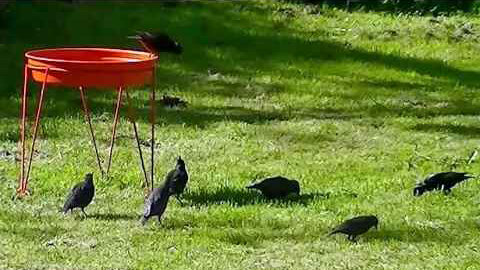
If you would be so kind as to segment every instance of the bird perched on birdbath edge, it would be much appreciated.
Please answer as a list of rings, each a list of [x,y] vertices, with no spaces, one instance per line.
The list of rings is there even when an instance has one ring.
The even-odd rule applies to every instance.
[[[63,209],[63,213],[66,214],[69,209],[72,213],[74,208],[80,208],[85,216],[88,216],[83,209],[90,204],[94,196],[95,190],[93,179],[93,174],[88,172],[85,176],[84,181],[77,183],[72,189],[66,199]]]
[[[181,54],[184,48],[177,42],[171,38],[166,34],[162,33],[152,34],[148,32],[141,32],[137,31],[138,35],[127,37],[138,40],[145,49],[150,52],[157,55],[161,52],[167,52],[177,54]]]

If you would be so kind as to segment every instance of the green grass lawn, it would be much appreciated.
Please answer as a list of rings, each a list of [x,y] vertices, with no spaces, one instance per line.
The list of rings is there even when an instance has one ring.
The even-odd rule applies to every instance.
[[[88,3],[72,5],[58,1],[15,2],[0,16],[0,269],[214,269],[480,269],[480,200],[478,179],[456,187],[449,197],[435,192],[415,199],[412,194],[415,183],[431,172],[448,170],[465,171],[480,175],[479,161],[467,164],[468,157],[480,144],[480,44],[480,18],[466,15],[439,18],[345,11],[268,1],[229,3],[185,3],[174,6],[151,3]],[[185,109],[157,109],[156,184],[172,168],[178,155],[185,159],[190,179],[184,207],[172,199],[160,225],[153,219],[143,228],[138,221],[143,208],[142,178],[130,123],[124,117],[120,122],[112,169],[109,179],[101,179],[81,111],[78,92],[66,89],[49,89],[31,175],[31,196],[13,202],[20,167],[11,153],[17,152],[19,96],[22,80],[23,52],[35,48],[85,45],[130,48],[138,46],[124,37],[136,30],[164,30],[184,44],[184,54],[180,56],[161,55],[158,64],[158,92],[182,97],[190,103]],[[280,174],[300,181],[302,189],[301,198],[282,201],[269,201],[243,188],[252,180]],[[84,220],[79,212],[65,217],[58,212],[69,189],[89,171],[94,171],[97,190],[94,202],[86,210],[91,216]],[[101,153],[107,155],[115,95],[109,92],[92,91],[88,93]],[[341,236],[327,237],[328,230],[344,219],[363,214],[376,214],[380,220],[379,230],[368,232],[354,245]],[[139,89],[134,94],[139,113],[140,132],[145,141],[149,137],[147,89]]]

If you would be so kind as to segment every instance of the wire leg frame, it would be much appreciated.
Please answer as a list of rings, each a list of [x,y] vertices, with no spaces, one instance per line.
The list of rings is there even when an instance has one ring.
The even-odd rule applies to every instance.
[[[151,180],[151,190],[153,190],[154,184],[154,159],[155,137],[155,98],[156,76],[156,69],[154,66],[152,77],[151,93],[150,98],[150,110],[151,132]]]
[[[20,136],[21,144],[21,171],[19,184],[19,188],[17,189],[17,193],[21,196],[26,194],[33,156],[35,148],[35,144],[38,132],[38,128],[41,117],[42,110],[44,98],[44,94],[45,94],[49,70],[49,68],[45,68],[44,78],[37,103],[35,120],[33,130],[31,147],[30,148],[29,158],[28,158],[26,168],[25,167],[25,150],[26,137],[25,139],[27,115],[28,99],[27,95],[28,89],[28,66],[25,66],[24,83],[21,105],[22,109],[21,129],[21,138]]]
[[[25,164],[26,150],[26,126],[28,106],[28,78],[29,70],[27,65],[25,65],[24,74],[24,81],[23,90],[21,94],[21,111],[20,132],[21,162],[21,169],[20,173],[19,186],[16,193],[22,196],[26,194],[33,155],[35,148],[35,144],[38,131],[38,127],[40,122],[45,93],[47,89],[47,81],[49,72],[49,68],[45,68],[44,78],[37,102],[35,121],[33,129],[32,140],[29,156],[27,164]],[[90,130],[91,138],[94,148],[98,166],[103,176],[107,176],[110,170],[113,151],[116,136],[116,132],[124,88],[119,86],[118,91],[113,125],[106,173],[103,169],[92,125],[89,111],[83,87],[79,87],[83,111]],[[154,67],[152,78],[152,83],[150,97],[150,111],[151,133],[151,155],[150,190],[153,190],[154,184],[154,158],[155,136],[155,98],[156,72]],[[127,92],[126,95],[128,104],[129,118],[132,124],[141,163],[141,167],[144,177],[145,185],[148,189],[148,178],[139,139],[138,132],[134,117],[130,99]]]
[[[95,153],[98,166],[102,176],[103,178],[105,174],[101,164],[101,160],[99,154],[93,129],[92,125],[89,111],[85,96],[84,90],[83,87],[79,87],[80,94],[81,98],[82,106],[85,116],[85,118],[88,124],[91,136],[92,145],[94,146]]]
[[[149,185],[148,178],[143,156],[139,139],[137,127],[133,110],[130,97],[129,96],[128,91],[125,91],[127,101],[128,111],[128,117],[130,121],[132,124],[133,129],[135,138],[140,160],[140,163],[144,178],[144,187],[148,189]]]
[[[132,125],[136,142],[136,144],[139,154],[141,169],[143,173],[145,183],[145,187],[149,188],[148,178],[142,151],[139,138],[138,131],[132,106],[128,91],[122,88],[118,88],[117,100],[115,109],[115,113],[110,146],[107,172],[105,173],[103,169],[92,125],[88,106],[83,87],[79,88],[81,97],[82,105],[86,120],[88,124],[89,129],[91,136],[92,144],[94,147],[96,157],[98,166],[103,176],[108,175],[109,169],[111,166],[111,162],[113,154],[113,149],[115,141],[119,115],[119,111],[122,103],[123,92],[125,92],[128,108],[128,117]]]

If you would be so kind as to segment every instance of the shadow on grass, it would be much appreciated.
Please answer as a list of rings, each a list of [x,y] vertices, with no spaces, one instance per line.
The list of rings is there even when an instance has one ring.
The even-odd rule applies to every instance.
[[[430,132],[434,132],[451,133],[465,136],[470,137],[480,137],[480,127],[468,126],[463,126],[452,124],[418,124],[411,128],[419,131]]]
[[[124,220],[138,220],[140,219],[140,215],[130,214],[107,213],[97,213],[93,214],[89,214],[87,218],[90,219],[94,219],[107,221]]]
[[[195,206],[206,206],[214,204],[225,204],[236,207],[239,207],[247,205],[268,204],[283,207],[287,207],[297,205],[308,206],[313,200],[328,199],[330,195],[329,193],[314,193],[302,194],[298,196],[291,195],[283,199],[276,199],[270,200],[264,197],[260,192],[248,191],[250,190],[231,187],[222,187],[214,190],[205,190],[205,189],[185,194],[184,198]]]
[[[448,232],[448,230],[442,229],[415,227],[410,226],[406,228],[404,227],[396,229],[394,228],[386,228],[380,225],[378,231],[373,230],[363,236],[358,237],[361,238],[365,238],[365,242],[370,239],[374,239],[384,241],[393,241],[413,243],[428,242],[433,242],[446,243],[457,244],[465,242],[461,235],[455,235]]]
[[[8,229],[4,228],[0,228],[0,234],[4,235],[8,235],[12,238],[16,238],[16,237],[28,240],[32,242],[37,242],[40,238],[42,242],[43,241],[48,240],[54,238],[59,235],[62,235],[68,232],[68,230],[61,227],[51,227],[53,226],[48,227],[41,224],[42,228],[33,226],[30,224],[24,226],[12,226]]]
[[[285,63],[301,63],[307,60],[315,60],[320,64],[331,65],[328,60],[337,61],[347,60],[362,63],[371,63],[404,71],[411,71],[437,78],[445,78],[452,82],[479,87],[478,72],[458,69],[436,59],[423,59],[363,50],[349,47],[342,43],[332,41],[328,32],[319,30],[315,32],[315,40],[307,40],[306,34],[289,26],[289,20],[275,22],[271,16],[272,10],[259,8],[249,3],[185,3],[173,9],[164,7],[159,3],[142,4],[124,3],[117,5],[115,11],[105,4],[81,5],[73,9],[60,4],[38,5],[30,6],[14,3],[8,18],[9,23],[6,29],[5,43],[25,44],[29,46],[41,44],[52,44],[49,46],[61,46],[86,43],[122,46],[130,43],[125,37],[126,33],[132,33],[140,27],[148,28],[162,25],[184,44],[185,54],[180,58],[171,58],[180,65],[174,77],[181,78],[185,71],[206,72],[208,68],[215,67],[222,71],[233,72],[242,77],[255,76],[255,68],[265,72],[274,70],[292,74]],[[30,24],[18,18],[21,13],[29,12],[29,17],[41,17],[42,25],[37,26],[44,31],[32,35]],[[84,27],[68,28],[85,14],[92,14],[91,20]],[[22,58],[22,54],[10,56],[9,62],[16,63],[14,67],[6,71],[21,74],[21,61],[11,61],[11,58]],[[109,12],[109,20],[104,20],[102,9]],[[52,13],[51,18],[44,18],[45,9]],[[186,86],[191,85],[192,81],[188,78],[184,82]],[[68,39],[58,34],[63,32],[68,33]],[[153,23],[147,19],[152,17],[159,18]],[[212,52],[212,50],[220,50],[224,55]],[[237,89],[236,93],[242,95],[243,91]],[[219,92],[228,95],[232,92]],[[21,52],[29,48],[21,48]],[[242,12],[246,9],[252,12]],[[87,27],[92,24],[97,27]],[[92,13],[93,8],[98,12]]]

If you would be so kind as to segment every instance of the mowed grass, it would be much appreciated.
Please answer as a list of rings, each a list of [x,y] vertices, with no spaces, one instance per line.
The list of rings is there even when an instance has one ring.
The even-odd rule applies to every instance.
[[[449,170],[466,171],[480,176],[479,162],[466,162],[480,142],[480,86],[479,49],[480,21],[477,17],[464,15],[437,18],[373,13],[349,13],[339,10],[268,1],[231,3],[193,2],[173,6],[154,3],[88,3],[71,5],[57,1],[15,2],[1,15],[0,42],[0,247],[0,269],[428,269],[479,269],[480,211],[479,181],[475,179],[456,187],[449,197],[436,192],[414,199],[412,190],[415,183],[431,172]],[[100,177],[81,110],[78,92],[66,89],[49,89],[31,174],[31,195],[21,200],[11,200],[17,186],[19,167],[15,160],[18,138],[18,114],[24,52],[35,48],[85,45],[130,48],[138,46],[125,38],[136,30],[159,30],[168,32],[184,45],[184,54],[180,56],[161,55],[158,65],[158,92],[182,97],[190,103],[183,109],[157,109],[156,184],[173,168],[176,155],[184,157],[191,178],[184,199],[185,207],[171,199],[161,226],[153,219],[143,228],[138,221],[143,208],[142,178],[130,123],[123,117],[120,122],[112,169],[108,180]],[[252,180],[275,175],[281,175],[300,180],[303,195],[289,200],[269,201],[243,187]],[[93,204],[86,209],[90,216],[84,220],[79,212],[64,217],[59,212],[68,190],[89,171],[94,171],[97,191]],[[103,91],[89,91],[88,95],[101,153],[106,160],[115,95]],[[376,214],[380,220],[379,230],[368,232],[354,245],[341,236],[327,237],[328,230],[344,219],[363,214]],[[148,141],[148,88],[138,88],[134,95],[142,139]]]

